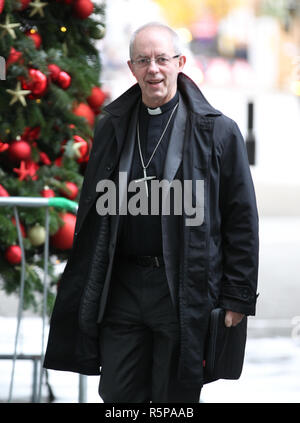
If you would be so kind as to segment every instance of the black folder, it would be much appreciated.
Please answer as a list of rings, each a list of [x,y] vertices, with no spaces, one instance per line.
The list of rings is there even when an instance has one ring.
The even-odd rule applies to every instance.
[[[236,326],[227,328],[225,325],[225,310],[220,308],[212,309],[206,347],[204,367],[204,383],[208,383],[220,379],[238,379],[240,376],[242,371],[244,360],[247,332],[247,316],[244,316],[241,322]]]

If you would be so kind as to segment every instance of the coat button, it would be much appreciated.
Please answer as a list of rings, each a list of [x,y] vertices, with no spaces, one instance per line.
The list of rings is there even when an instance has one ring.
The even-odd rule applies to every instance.
[[[113,166],[113,164],[108,164],[110,165],[107,165],[105,169],[106,169],[107,172],[110,172],[112,170]]]
[[[86,203],[88,203],[92,200],[92,196],[88,196],[85,200]]]
[[[242,298],[246,298],[245,299],[249,297],[249,293],[247,288],[244,288],[242,292]]]

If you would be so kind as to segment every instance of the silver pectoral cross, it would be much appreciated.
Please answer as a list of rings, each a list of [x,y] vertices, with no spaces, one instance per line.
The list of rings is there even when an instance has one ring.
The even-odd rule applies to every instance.
[[[157,176],[147,176],[146,169],[147,168],[143,167],[143,171],[144,177],[142,178],[140,178],[136,180],[133,181],[136,182],[136,183],[144,181],[145,182],[145,186],[146,192],[147,197],[149,197],[148,186],[147,181],[153,179],[157,178],[155,177]]]

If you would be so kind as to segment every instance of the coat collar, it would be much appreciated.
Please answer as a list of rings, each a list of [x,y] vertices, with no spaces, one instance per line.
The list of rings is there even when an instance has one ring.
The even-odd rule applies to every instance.
[[[222,114],[221,112],[212,107],[206,99],[201,91],[198,87],[193,80],[183,73],[180,73],[178,77],[178,89],[181,94],[186,105],[188,110],[200,115],[205,116],[218,116]]]
[[[188,76],[183,73],[178,74],[178,89],[182,96],[186,104],[188,110],[203,116],[217,116],[222,114],[210,105],[196,84]],[[136,103],[141,96],[141,90],[138,84],[135,84],[119,97],[103,109],[111,115],[118,117],[131,111],[130,110]]]

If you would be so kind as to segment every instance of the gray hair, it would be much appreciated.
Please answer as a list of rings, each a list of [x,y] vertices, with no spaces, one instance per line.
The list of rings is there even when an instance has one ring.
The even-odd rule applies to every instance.
[[[150,22],[141,26],[136,30],[134,32],[131,37],[130,41],[129,48],[130,59],[132,60],[133,50],[135,40],[137,35],[143,30],[147,28],[160,28],[165,30],[168,31],[172,38],[174,49],[176,55],[180,55],[182,53],[181,42],[179,37],[177,33],[170,27],[162,23],[158,22]]]

